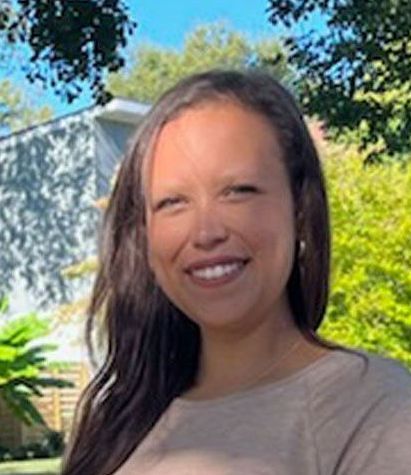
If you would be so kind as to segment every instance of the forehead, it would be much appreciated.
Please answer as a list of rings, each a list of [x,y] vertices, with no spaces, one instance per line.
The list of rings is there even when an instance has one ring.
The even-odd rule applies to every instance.
[[[214,101],[186,110],[163,127],[152,146],[150,155],[145,168],[146,182],[149,187],[170,183],[184,179],[195,178],[203,183],[210,176],[234,175],[243,173],[270,174],[283,167],[283,155],[276,130],[263,115],[231,101]]]

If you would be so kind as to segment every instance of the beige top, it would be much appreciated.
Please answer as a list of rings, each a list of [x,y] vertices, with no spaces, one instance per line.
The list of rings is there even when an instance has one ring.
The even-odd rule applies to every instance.
[[[206,401],[196,401],[179,398],[174,400],[142,443],[115,475],[335,475],[411,475],[411,374],[396,362],[376,356],[366,355],[368,366],[361,357],[337,350],[327,354],[303,369],[280,381]]]

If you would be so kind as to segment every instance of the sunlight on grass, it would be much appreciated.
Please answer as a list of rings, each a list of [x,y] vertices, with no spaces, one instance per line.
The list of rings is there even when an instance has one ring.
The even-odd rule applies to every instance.
[[[57,475],[59,472],[60,460],[58,457],[53,459],[43,459],[23,461],[4,462],[0,463],[0,474],[3,475]]]

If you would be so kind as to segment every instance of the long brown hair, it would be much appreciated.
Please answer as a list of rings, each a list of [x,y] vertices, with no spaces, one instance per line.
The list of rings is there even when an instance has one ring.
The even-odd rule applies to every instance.
[[[285,153],[285,162],[294,200],[297,237],[295,258],[287,290],[296,325],[307,338],[323,346],[336,347],[317,336],[316,331],[324,316],[328,299],[330,244],[328,209],[323,175],[317,153],[300,111],[290,93],[269,75],[259,72],[212,71],[188,77],[164,94],[143,121],[121,166],[104,220],[99,255],[100,266],[94,286],[87,324],[87,338],[90,354],[94,355],[93,334],[95,329],[102,329],[105,356],[99,370],[84,392],[79,405],[70,442],[65,457],[62,475],[110,475],[117,469],[140,443],[173,399],[194,384],[202,345],[198,326],[172,304],[156,283],[147,261],[147,247],[145,227],[145,207],[142,178],[142,163],[161,128],[180,113],[205,101],[232,100],[268,119],[277,133]],[[299,244],[304,241],[304,252],[299,252]]]

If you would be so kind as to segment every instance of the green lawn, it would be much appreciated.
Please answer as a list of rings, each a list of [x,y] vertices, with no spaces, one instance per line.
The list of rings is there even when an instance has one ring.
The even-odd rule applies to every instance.
[[[59,472],[60,460],[58,457],[53,459],[42,459],[25,461],[13,462],[4,462],[0,463],[0,475],[57,475]]]

